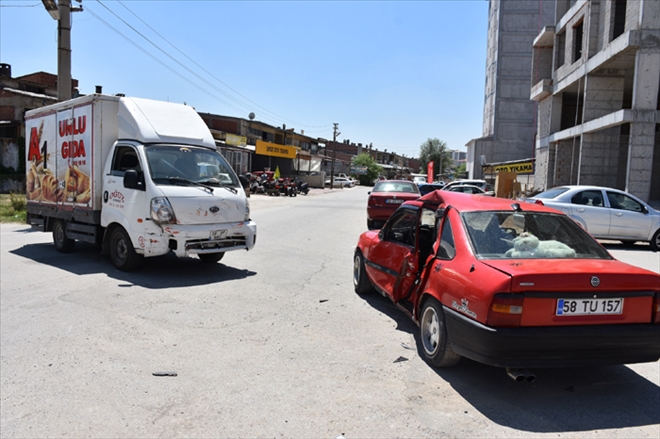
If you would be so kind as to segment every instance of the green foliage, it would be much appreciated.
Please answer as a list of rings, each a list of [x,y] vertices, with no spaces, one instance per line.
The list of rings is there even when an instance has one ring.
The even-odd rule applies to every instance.
[[[26,198],[25,194],[15,193],[17,192],[13,192],[11,193],[10,194],[10,204],[12,208],[16,211],[21,211],[26,210],[27,203],[26,202]]]
[[[26,222],[26,201],[25,194],[22,194],[13,192],[9,194],[0,194],[0,222],[7,223],[11,222],[24,223]]]
[[[466,165],[467,164],[463,163],[461,164],[455,168],[454,172],[456,177],[459,178],[464,178],[467,176]]]
[[[376,163],[376,161],[367,153],[362,153],[354,157],[351,164],[355,166],[367,166],[367,173],[359,175],[359,180],[361,185],[366,185],[370,186],[373,185],[373,181],[378,178],[378,176],[382,169],[382,167]]]
[[[453,166],[453,161],[451,156],[451,152],[447,149],[446,143],[436,138],[430,139],[430,138],[420,146],[420,158],[422,169],[426,170],[427,166],[430,161],[434,162],[433,178],[435,179],[438,174],[444,174],[445,170]]]

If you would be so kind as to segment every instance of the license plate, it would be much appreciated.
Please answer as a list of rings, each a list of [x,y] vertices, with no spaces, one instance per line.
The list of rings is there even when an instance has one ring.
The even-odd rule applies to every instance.
[[[385,202],[389,204],[402,204],[404,200],[400,199],[387,199]]]
[[[622,313],[624,301],[623,298],[606,298],[601,299],[558,299],[557,303],[556,312],[556,316],[600,315],[617,315]]]
[[[213,240],[223,239],[227,234],[227,230],[214,230],[216,231],[211,231],[210,235],[210,239]]]

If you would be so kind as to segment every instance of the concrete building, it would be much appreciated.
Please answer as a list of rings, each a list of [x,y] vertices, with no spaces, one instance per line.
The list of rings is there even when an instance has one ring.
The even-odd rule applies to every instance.
[[[559,0],[551,3],[556,8],[551,25],[541,29],[534,40],[531,98],[538,103],[538,134],[535,147],[536,164],[534,186],[543,189],[565,184],[593,184],[625,190],[646,201],[660,201],[660,108],[659,104],[660,74],[660,0]]]
[[[484,178],[483,167],[492,164],[532,158],[534,153],[536,125],[536,102],[530,100],[529,91],[532,66],[532,43],[541,30],[554,20],[555,8],[555,1],[523,0],[490,0],[489,12],[484,109],[482,137],[470,140],[467,144],[466,169],[470,178]]]

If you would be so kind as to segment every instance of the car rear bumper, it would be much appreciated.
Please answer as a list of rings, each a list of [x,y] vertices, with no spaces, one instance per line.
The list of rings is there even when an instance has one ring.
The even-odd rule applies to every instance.
[[[379,206],[369,206],[367,209],[367,215],[368,219],[378,221],[386,221],[398,208],[401,204],[392,204],[394,205],[381,207]]]
[[[629,324],[578,326],[543,327],[491,328],[474,321],[444,306],[444,311],[448,334],[452,348],[456,353],[481,363],[501,367],[525,368],[568,367],[594,365],[629,364],[634,363],[653,362],[660,359],[660,324]]]

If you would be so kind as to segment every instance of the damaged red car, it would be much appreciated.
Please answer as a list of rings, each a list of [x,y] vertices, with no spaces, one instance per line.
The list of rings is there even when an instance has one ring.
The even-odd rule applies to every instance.
[[[616,260],[593,238],[565,214],[548,207],[504,199],[441,191],[434,191],[414,201],[407,201],[390,217],[381,230],[367,231],[360,236],[354,255],[354,288],[360,295],[375,290],[389,298],[418,324],[421,350],[427,362],[434,367],[453,366],[463,357],[494,366],[507,368],[514,379],[531,381],[534,375],[525,369],[536,368],[653,362],[660,359],[660,275]]]

